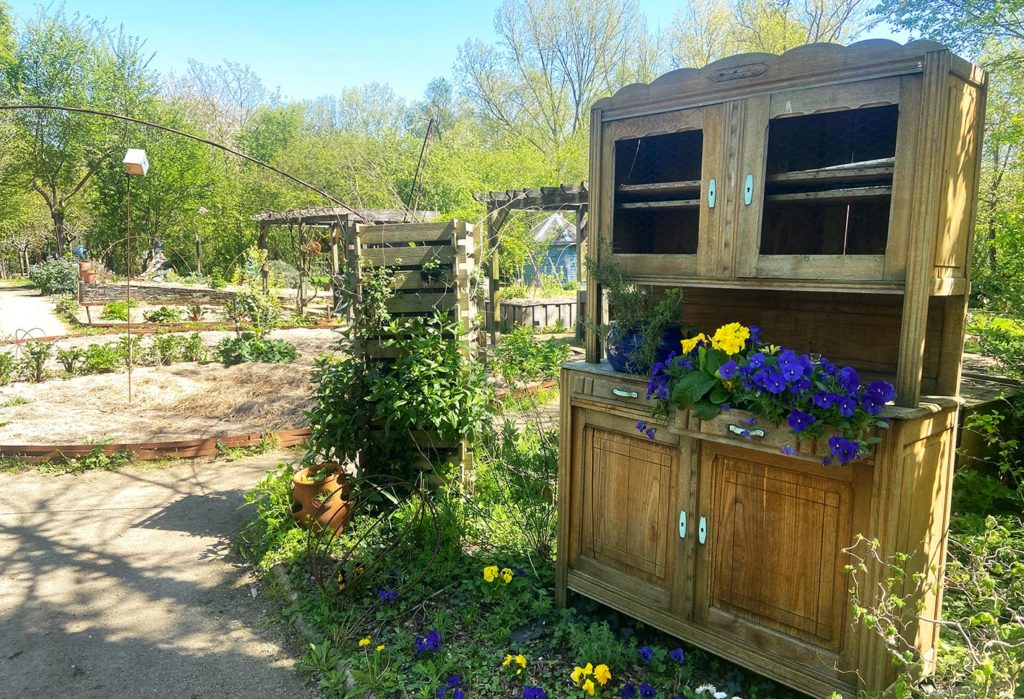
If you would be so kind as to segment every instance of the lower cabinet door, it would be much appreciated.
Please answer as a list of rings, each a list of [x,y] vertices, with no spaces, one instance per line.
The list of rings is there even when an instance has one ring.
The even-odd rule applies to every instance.
[[[580,410],[574,436],[572,517],[576,539],[570,559],[570,569],[591,582],[635,600],[644,606],[668,611],[676,608],[679,599],[672,590],[678,564],[680,453],[678,436],[660,433],[653,441],[634,429],[635,421],[592,410]]]
[[[698,584],[696,610],[699,620],[709,628],[769,650],[784,653],[788,662],[798,661],[831,676],[848,665],[841,656],[846,625],[847,587],[843,549],[851,544],[854,508],[854,489],[851,469],[825,469],[818,465],[741,448],[704,443],[700,458],[701,484],[699,509],[706,522],[705,543],[698,548]]]

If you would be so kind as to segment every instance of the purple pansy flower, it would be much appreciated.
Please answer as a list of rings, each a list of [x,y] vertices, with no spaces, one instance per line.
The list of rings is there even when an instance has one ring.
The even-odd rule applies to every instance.
[[[380,603],[385,604],[392,604],[397,600],[398,594],[396,591],[381,589],[378,592],[378,598]]]
[[[545,690],[539,687],[523,687],[523,699],[548,699],[548,696]]]
[[[791,445],[787,444],[781,447],[781,453],[788,456],[792,456],[796,454],[796,451]]]
[[[806,430],[817,419],[812,415],[808,413],[795,409],[790,412],[788,419],[788,424],[793,431],[798,433]]]
[[[837,436],[833,436],[828,441],[831,454],[842,464],[846,464],[858,458],[860,451],[860,443],[854,440],[850,440]]]
[[[620,689],[620,696],[624,699],[635,699],[636,695],[636,688],[632,683],[628,683],[623,685]]]
[[[786,379],[780,372],[770,372],[766,379],[766,390],[773,394],[778,394],[783,392],[786,387]]]
[[[835,394],[824,391],[817,391],[812,398],[815,406],[822,409],[829,409],[834,403],[836,398]]]
[[[748,357],[748,366],[755,369],[761,368],[764,364],[765,360],[765,355],[761,352],[755,352]]]
[[[656,696],[656,691],[653,686],[646,682],[642,682],[640,686],[640,697],[643,699],[654,699]]]
[[[650,663],[653,657],[653,649],[649,646],[645,645],[639,649],[639,654],[644,663]]]
[[[733,360],[729,360],[720,366],[718,372],[719,376],[725,381],[732,380],[736,375],[738,368],[737,362]]]
[[[685,663],[686,654],[683,648],[679,647],[672,650],[669,654],[669,656],[672,660],[681,665]]]

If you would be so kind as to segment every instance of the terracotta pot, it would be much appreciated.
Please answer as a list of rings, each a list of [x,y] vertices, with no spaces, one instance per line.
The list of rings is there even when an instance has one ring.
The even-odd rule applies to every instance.
[[[96,271],[86,270],[81,272],[81,277],[83,282],[90,284],[92,284],[96,282],[97,275]]]
[[[292,476],[292,514],[300,525],[307,528],[314,526],[331,529],[336,532],[342,531],[349,516],[349,504],[345,499],[347,489],[343,473],[336,470],[336,466],[303,468]],[[312,478],[322,468],[328,468],[334,471],[318,482]]]

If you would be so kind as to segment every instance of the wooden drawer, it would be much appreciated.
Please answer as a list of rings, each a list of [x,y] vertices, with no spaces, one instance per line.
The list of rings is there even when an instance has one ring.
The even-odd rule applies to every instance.
[[[577,396],[591,398],[621,406],[649,412],[654,409],[654,402],[646,400],[647,382],[643,379],[625,376],[621,377],[597,375],[580,373],[571,373],[570,389],[573,396]]]

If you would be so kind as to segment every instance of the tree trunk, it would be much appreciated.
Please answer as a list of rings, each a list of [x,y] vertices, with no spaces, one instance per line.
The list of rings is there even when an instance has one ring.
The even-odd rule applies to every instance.
[[[58,208],[51,208],[51,215],[54,225],[54,237],[57,255],[59,258],[65,254],[67,242],[65,238],[65,216],[63,211]]]

